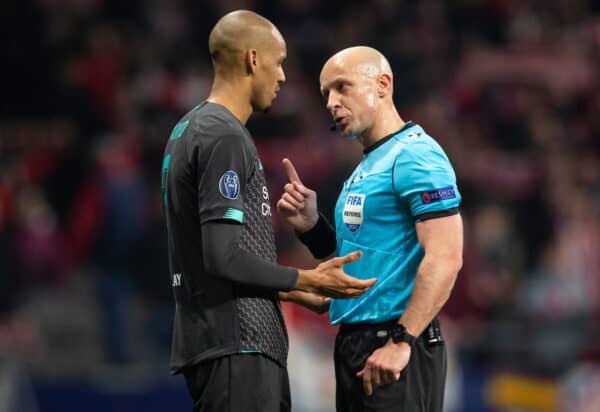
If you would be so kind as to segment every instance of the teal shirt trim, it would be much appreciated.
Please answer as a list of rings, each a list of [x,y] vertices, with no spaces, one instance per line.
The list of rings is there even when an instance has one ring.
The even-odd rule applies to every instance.
[[[183,134],[189,123],[189,120],[187,120],[177,124],[172,131],[169,140],[174,140],[181,137]]]
[[[239,210],[231,208],[229,208],[225,213],[223,216],[224,219],[229,219],[237,221],[240,223],[243,223],[243,212]]]
[[[167,188],[168,190],[168,173],[171,156],[170,154],[167,154],[163,160],[162,169],[161,188],[163,195],[163,200],[165,208],[168,208],[168,203],[167,199],[168,193]]]

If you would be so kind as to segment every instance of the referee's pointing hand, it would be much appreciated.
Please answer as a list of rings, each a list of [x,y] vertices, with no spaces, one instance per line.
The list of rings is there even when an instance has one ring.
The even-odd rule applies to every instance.
[[[284,192],[277,204],[279,214],[284,221],[297,231],[302,233],[307,231],[314,227],[318,220],[317,199],[316,192],[303,185],[294,166],[290,160],[285,157],[282,162],[287,174],[289,181],[284,187]]]

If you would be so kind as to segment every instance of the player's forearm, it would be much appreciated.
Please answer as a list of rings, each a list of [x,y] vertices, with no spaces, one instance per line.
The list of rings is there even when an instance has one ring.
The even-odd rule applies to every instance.
[[[279,292],[279,296],[280,300],[285,301],[292,302],[307,307],[311,307],[323,304],[326,299],[322,296],[312,293],[295,290],[287,292]]]
[[[279,296],[280,300],[285,301],[292,302],[302,306],[318,313],[322,313],[327,310],[329,301],[329,299],[319,295],[313,293],[309,293],[301,291],[294,290],[289,292],[279,292]]]
[[[283,292],[279,292],[279,300],[284,301],[296,303],[301,303],[303,300],[303,295],[308,294],[307,292],[292,290],[293,291]]]
[[[239,245],[242,227],[235,223],[229,223],[220,221],[206,223],[202,225],[202,237],[204,249],[202,258],[205,270],[212,275],[235,282],[277,290],[292,290],[297,283],[298,273],[296,269],[279,265],[261,258],[242,249]]]
[[[427,326],[441,309],[449,297],[457,276],[462,264],[462,260],[460,254],[449,254],[445,255],[425,254],[425,255],[418,269],[415,282],[408,306],[399,320],[414,337],[420,335]]]

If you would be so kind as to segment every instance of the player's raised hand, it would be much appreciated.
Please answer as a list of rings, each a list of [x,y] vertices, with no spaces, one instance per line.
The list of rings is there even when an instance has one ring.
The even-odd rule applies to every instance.
[[[343,265],[358,260],[363,254],[359,251],[355,251],[344,256],[330,259],[321,263],[314,270],[299,270],[299,274],[296,288],[305,291],[317,293],[321,295],[336,298],[353,298],[358,297],[364,293],[377,282],[375,278],[365,280],[361,280],[348,275],[343,270]]]
[[[306,232],[315,226],[318,220],[317,199],[316,192],[303,185],[294,166],[289,159],[284,158],[282,162],[287,174],[289,181],[284,187],[284,191],[281,197],[277,203],[277,209],[284,222],[288,224],[298,232]]]

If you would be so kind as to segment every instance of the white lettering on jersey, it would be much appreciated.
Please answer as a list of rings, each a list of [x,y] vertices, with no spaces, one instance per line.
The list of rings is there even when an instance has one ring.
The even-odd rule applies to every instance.
[[[268,190],[266,186],[263,186],[262,193],[263,199],[267,200],[261,204],[261,211],[263,216],[272,216],[271,208],[269,202],[269,195]]]
[[[173,275],[173,279],[172,286],[175,287],[181,286],[181,273],[176,273],[174,274]]]

